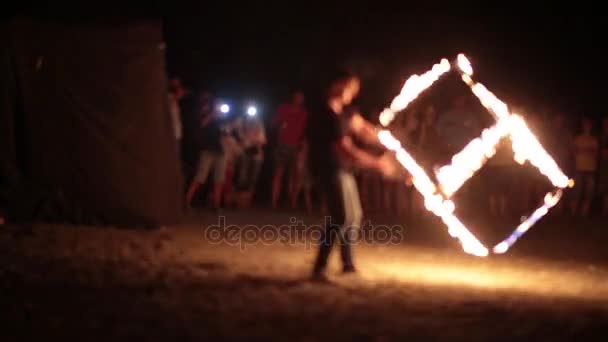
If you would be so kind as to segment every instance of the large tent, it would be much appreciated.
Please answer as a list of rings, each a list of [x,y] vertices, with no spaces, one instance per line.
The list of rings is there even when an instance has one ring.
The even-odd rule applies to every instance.
[[[157,226],[175,222],[180,216],[182,205],[182,185],[176,144],[168,111],[164,48],[161,21],[154,19],[95,21],[32,19],[19,18],[6,21],[1,28],[3,46],[0,55],[0,207],[9,219],[121,225]]]

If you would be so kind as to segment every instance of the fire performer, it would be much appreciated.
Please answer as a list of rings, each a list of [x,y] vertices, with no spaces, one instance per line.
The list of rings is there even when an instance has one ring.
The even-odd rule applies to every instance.
[[[352,171],[355,166],[375,170],[387,176],[394,176],[398,171],[393,155],[386,153],[379,156],[360,147],[355,140],[370,146],[382,146],[378,140],[375,127],[361,116],[348,108],[360,90],[360,81],[356,76],[346,72],[339,72],[329,79],[319,102],[319,108],[312,113],[308,128],[311,170],[318,182],[320,189],[325,189],[329,212],[319,244],[319,249],[312,275],[314,280],[326,280],[325,271],[331,250],[337,237],[340,248],[344,274],[355,272],[351,249],[351,245],[362,220],[362,211],[356,181]]]

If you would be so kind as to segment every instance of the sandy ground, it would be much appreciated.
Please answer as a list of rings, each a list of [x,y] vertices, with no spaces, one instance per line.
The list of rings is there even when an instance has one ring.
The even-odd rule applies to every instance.
[[[341,276],[336,252],[329,273],[331,282],[326,284],[310,282],[307,278],[314,255],[311,241],[235,244],[211,242],[204,229],[218,220],[210,213],[197,213],[182,225],[154,231],[140,231],[110,228],[60,226],[56,225],[0,226],[0,297],[1,341],[33,340],[142,341],[164,340],[183,341],[201,341],[213,338],[277,340],[283,338],[306,341],[323,339],[340,340],[482,340],[608,340],[608,252],[605,248],[608,235],[603,224],[547,224],[522,242],[510,254],[498,257],[478,258],[465,255],[446,237],[442,227],[426,224],[408,226],[403,243],[394,245],[376,242],[356,245],[359,276]],[[288,224],[290,215],[262,211],[226,212],[228,223]]]

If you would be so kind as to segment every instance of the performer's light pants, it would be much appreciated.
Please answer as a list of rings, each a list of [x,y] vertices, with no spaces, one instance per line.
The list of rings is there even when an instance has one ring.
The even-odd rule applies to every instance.
[[[315,272],[322,272],[325,268],[332,248],[337,238],[340,246],[341,257],[344,268],[348,268],[353,266],[353,260],[351,247],[352,242],[356,240],[362,220],[362,210],[356,180],[353,174],[347,171],[340,171],[326,183],[330,184],[322,184],[322,187],[325,191],[330,216],[325,218],[325,228],[321,236],[319,243],[319,250],[315,266]]]

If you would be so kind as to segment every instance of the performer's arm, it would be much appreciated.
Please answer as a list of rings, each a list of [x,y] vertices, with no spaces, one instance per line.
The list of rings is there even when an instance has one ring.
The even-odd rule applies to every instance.
[[[341,153],[345,154],[357,163],[360,167],[376,170],[388,176],[393,176],[396,172],[396,168],[387,154],[380,157],[378,157],[358,148],[352,141],[351,137],[343,137],[340,141],[338,147]]]
[[[377,133],[375,126],[366,120],[359,114],[354,114],[349,123],[349,129],[358,137],[364,142],[371,145],[384,148],[378,138]]]

